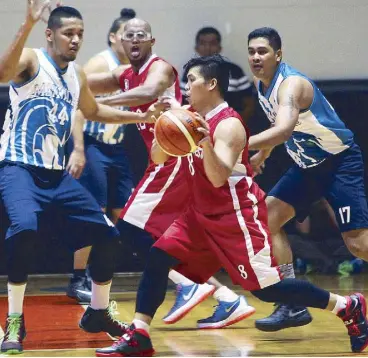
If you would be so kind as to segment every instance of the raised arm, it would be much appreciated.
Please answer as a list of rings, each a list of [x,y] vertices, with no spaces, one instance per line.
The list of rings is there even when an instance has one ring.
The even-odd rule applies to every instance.
[[[278,91],[278,97],[279,107],[275,122],[272,127],[256,135],[250,137],[249,142],[249,150],[264,149],[271,149],[274,147],[287,141],[292,134],[298,120],[300,111],[302,109],[307,108],[311,105],[313,98],[313,87],[309,81],[299,76],[291,76],[282,83]]]
[[[122,65],[113,71],[109,71],[105,69],[101,71],[103,64],[100,62],[104,59],[97,59],[91,60],[84,68],[87,75],[88,84],[91,90],[94,94],[98,94],[109,93],[114,92],[120,89],[119,79],[121,75],[131,65]]]
[[[143,84],[133,89],[111,97],[100,99],[99,102],[105,104],[112,106],[137,106],[152,102],[164,93],[175,81],[175,74],[171,65],[163,61],[156,61],[151,66],[146,80]]]
[[[203,159],[204,167],[207,177],[214,187],[220,187],[224,185],[231,174],[238,159],[245,147],[247,139],[245,130],[238,118],[229,118],[222,121],[217,127],[214,134],[214,144],[212,144],[209,136],[208,127],[204,130],[200,130],[204,133],[205,137],[202,141],[202,146],[204,153]],[[202,119],[202,124],[204,128],[208,125]]]
[[[0,82],[6,83],[12,80],[17,83],[22,83],[33,77],[37,73],[38,67],[38,60],[35,52],[31,49],[24,48],[26,42],[34,26],[40,19],[44,11],[49,5],[49,0],[40,1],[28,0],[27,3],[27,12],[25,21],[21,26],[17,33],[15,38],[3,55],[0,58]]]

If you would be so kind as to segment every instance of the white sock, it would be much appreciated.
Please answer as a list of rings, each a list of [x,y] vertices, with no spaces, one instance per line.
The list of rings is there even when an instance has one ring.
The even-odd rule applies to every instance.
[[[132,322],[137,329],[141,329],[145,331],[149,334],[150,325],[141,320],[135,319],[133,319],[133,322]]]
[[[110,292],[111,286],[111,282],[105,285],[99,285],[95,284],[92,280],[92,290],[91,305],[90,303],[91,308],[92,308],[96,310],[106,309],[108,307],[109,303]]]
[[[170,270],[169,275],[170,280],[171,280],[176,284],[181,284],[185,286],[188,285],[192,285],[195,283],[181,274],[173,270]]]
[[[8,290],[8,314],[22,314],[23,312],[23,304],[25,293],[26,288],[26,284],[16,285],[8,282],[7,286]]]
[[[239,296],[234,292],[225,286],[222,286],[214,292],[213,297],[218,301],[233,302],[239,298]]]
[[[336,295],[336,297],[337,301],[335,306],[333,310],[331,311],[335,314],[336,314],[341,310],[345,308],[346,308],[347,304],[347,299],[345,297],[338,295]]]
[[[282,274],[282,279],[289,278],[295,278],[294,268],[293,267],[293,263],[289,263],[287,264],[282,264],[278,266],[281,274]]]

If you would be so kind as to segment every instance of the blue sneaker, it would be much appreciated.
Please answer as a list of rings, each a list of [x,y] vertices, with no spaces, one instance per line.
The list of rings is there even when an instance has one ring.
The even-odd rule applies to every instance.
[[[219,301],[219,302],[212,316],[205,319],[198,320],[197,323],[198,328],[203,329],[214,329],[223,328],[229,326],[238,322],[250,316],[255,313],[255,308],[249,306],[244,296],[239,296],[238,299],[232,302]]]
[[[262,331],[271,332],[276,331],[287,328],[303,326],[308,324],[313,320],[307,308],[306,307],[294,306],[283,304],[278,304],[275,309],[273,313],[269,316],[262,319],[256,320],[255,324],[256,328]]]
[[[347,305],[344,309],[339,311],[337,315],[342,319],[344,323],[348,330],[348,333],[350,337],[351,347],[352,352],[357,353],[362,352],[368,345],[368,321],[366,317],[366,301],[363,295],[359,293],[354,294],[346,297],[347,301]]]
[[[200,284],[184,285],[178,284],[177,289],[176,300],[173,306],[167,315],[162,320],[167,324],[172,324],[178,321],[182,318],[188,313],[197,305],[203,301],[208,297],[213,294],[216,289],[215,286],[206,283],[199,285]]]

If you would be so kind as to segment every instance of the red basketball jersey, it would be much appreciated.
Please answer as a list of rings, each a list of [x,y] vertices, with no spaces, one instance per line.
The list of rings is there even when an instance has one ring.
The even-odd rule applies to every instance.
[[[163,165],[156,165],[149,158],[149,165],[142,179],[137,186],[128,201],[120,216],[124,220],[151,233],[156,237],[160,237],[185,208],[187,203],[188,192],[185,178],[180,169],[181,165],[181,159],[172,158]],[[142,67],[137,74],[130,68],[125,70],[120,77],[119,81],[122,90],[127,91],[142,85],[146,81],[150,67],[155,61],[165,61],[161,58],[153,55]],[[137,126],[147,148],[148,154],[150,152],[154,135],[149,129],[154,128],[154,124],[140,123]],[[173,85],[165,91],[164,96],[171,96],[181,103],[181,95],[177,71],[173,67],[176,77]],[[133,111],[146,112],[151,104],[158,100],[136,107],[129,107]]]
[[[124,92],[143,85],[146,80],[151,66],[154,62],[159,61],[166,61],[156,55],[152,55],[148,60],[141,68],[138,73],[135,73],[131,67],[125,70],[121,75],[119,79],[120,85],[121,88]],[[154,124],[140,123],[137,126],[144,141],[147,148],[148,153],[150,152],[154,136],[150,129],[150,128],[154,128]],[[173,66],[173,70],[175,74],[175,81],[173,85],[164,92],[163,96],[167,96],[175,98],[181,104],[182,98],[179,81],[178,74],[175,68]],[[155,103],[158,99],[146,104],[134,107],[130,107],[131,111],[143,113],[147,111],[151,104]]]
[[[232,173],[225,184],[220,188],[215,188],[206,175],[203,162],[203,149],[199,148],[192,154],[187,157],[187,175],[190,177],[188,181],[193,195],[193,202],[195,210],[204,215],[214,215],[230,213],[236,210],[252,206],[264,199],[265,194],[253,180],[253,174],[252,169],[248,161],[248,142],[233,169]],[[246,134],[249,139],[249,132],[238,113],[224,102],[207,114],[206,119],[209,125],[211,138],[214,140],[214,133],[217,127],[220,122],[231,117],[238,118],[244,126]]]

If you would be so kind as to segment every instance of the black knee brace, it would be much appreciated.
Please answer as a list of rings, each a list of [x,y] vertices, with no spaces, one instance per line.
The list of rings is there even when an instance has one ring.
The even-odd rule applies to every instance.
[[[92,280],[100,283],[105,282],[111,280],[116,267],[117,259],[118,254],[120,250],[119,246],[119,242],[117,238],[105,239],[107,240],[102,239],[97,241],[96,243],[92,245],[91,251],[89,259],[89,269]]]

